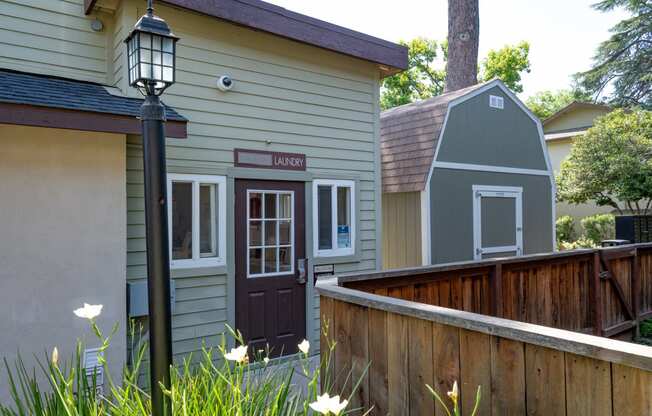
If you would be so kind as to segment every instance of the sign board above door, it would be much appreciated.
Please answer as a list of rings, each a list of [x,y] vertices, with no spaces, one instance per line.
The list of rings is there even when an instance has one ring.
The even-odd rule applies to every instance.
[[[257,150],[234,149],[234,165],[238,167],[264,168],[269,169],[289,170],[306,171],[306,158],[305,154],[301,154],[280,152],[261,151]]]

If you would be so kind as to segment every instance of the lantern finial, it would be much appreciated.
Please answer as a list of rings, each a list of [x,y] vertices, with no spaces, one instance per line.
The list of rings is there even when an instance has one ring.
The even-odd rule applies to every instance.
[[[148,0],[147,13],[149,16],[153,16],[153,0]]]

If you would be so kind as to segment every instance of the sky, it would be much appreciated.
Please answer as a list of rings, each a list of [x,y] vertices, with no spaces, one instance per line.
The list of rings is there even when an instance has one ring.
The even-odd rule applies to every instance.
[[[598,0],[480,0],[480,32],[479,61],[483,59],[489,50],[496,49],[525,40],[530,43],[531,72],[523,76],[524,91],[520,96],[525,99],[539,91],[567,88],[571,85],[571,75],[590,68],[598,44],[609,37],[609,29],[628,15],[620,10],[604,13],[594,10],[589,6]],[[408,40],[420,36],[440,40],[445,39],[447,34],[447,0],[266,0],[282,7],[390,41]]]

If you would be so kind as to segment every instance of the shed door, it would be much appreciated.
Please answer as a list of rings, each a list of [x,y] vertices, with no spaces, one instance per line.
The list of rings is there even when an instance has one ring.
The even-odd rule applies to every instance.
[[[296,353],[298,343],[306,336],[305,224],[304,183],[295,182],[281,182],[236,180],[235,187],[236,194],[235,217],[236,263],[235,277],[236,283],[236,326],[242,333],[246,343],[255,351],[269,348],[271,357]]]
[[[474,220],[474,259],[481,259],[523,255],[522,204],[522,188],[512,187],[478,186],[473,186]]]

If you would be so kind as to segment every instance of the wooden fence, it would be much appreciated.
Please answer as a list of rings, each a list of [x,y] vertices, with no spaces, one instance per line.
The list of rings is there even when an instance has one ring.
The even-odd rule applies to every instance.
[[[359,387],[354,393],[349,408],[372,409],[372,415],[445,415],[426,388],[426,383],[445,396],[456,379],[460,386],[460,397],[463,414],[470,416],[477,387],[482,386],[482,397],[478,415],[615,416],[636,416],[649,415],[652,408],[652,347],[537,325],[483,315],[380,295],[346,287],[355,281],[357,286],[369,283],[358,277],[347,282],[323,281],[317,285],[321,301],[321,314],[326,336],[322,335],[322,354],[335,341],[334,355],[330,361],[331,374],[336,375],[334,389],[347,397],[351,394],[353,381],[361,380]],[[457,301],[451,295],[447,301],[464,307],[463,293],[488,294],[493,290],[486,278],[479,278],[469,285],[462,281]],[[479,303],[468,307],[489,310],[492,304]],[[421,294],[422,289],[404,289],[415,296],[433,296]],[[403,289],[383,288],[389,292]],[[439,294],[452,292],[442,288]],[[578,319],[575,324],[585,325]]]
[[[340,280],[343,286],[381,295],[552,327],[629,340],[634,335],[641,320],[652,317],[652,244],[639,244],[611,248],[583,250],[489,260],[385,271],[370,274],[342,276]]]

